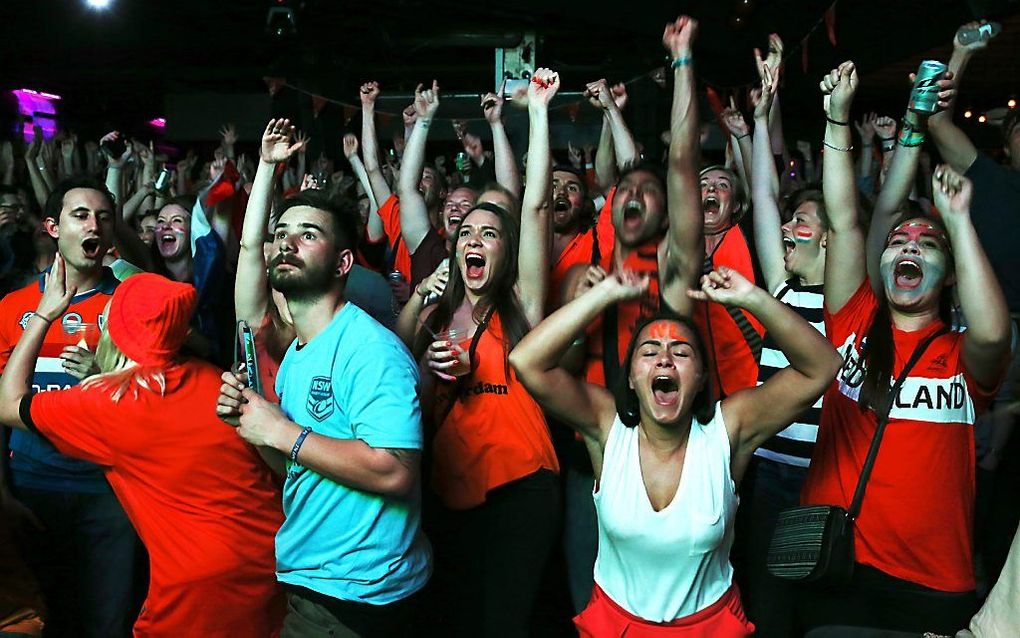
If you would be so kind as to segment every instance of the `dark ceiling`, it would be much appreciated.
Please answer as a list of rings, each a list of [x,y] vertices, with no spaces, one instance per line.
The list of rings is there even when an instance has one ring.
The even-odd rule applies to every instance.
[[[919,62],[922,53],[949,42],[957,26],[977,13],[1007,15],[1019,8],[1013,0],[843,0],[835,4],[835,48],[829,41],[824,23],[808,39],[808,70],[804,73],[799,43],[821,20],[831,0],[623,0],[613,3],[572,0],[509,0],[502,2],[472,2],[444,0],[280,0],[297,8],[298,35],[288,42],[276,42],[265,33],[267,11],[276,0],[115,0],[107,12],[90,11],[81,0],[4,1],[0,11],[3,36],[0,40],[0,83],[6,88],[31,87],[63,95],[62,110],[81,126],[95,129],[126,121],[142,121],[164,113],[166,95],[194,92],[264,93],[263,75],[285,77],[293,84],[338,100],[355,101],[357,84],[368,78],[378,79],[389,93],[411,91],[415,83],[437,77],[446,92],[477,92],[493,88],[492,46],[471,46],[467,33],[485,45],[487,38],[533,30],[539,34],[538,63],[560,71],[566,90],[580,90],[584,82],[604,76],[614,81],[635,77],[663,62],[660,38],[664,22],[684,11],[702,21],[696,55],[700,80],[721,88],[746,85],[755,78],[751,49],[765,46],[768,32],[777,30],[787,43],[788,56],[783,109],[795,130],[801,118],[818,116],[817,80],[840,59],[855,59],[865,81],[860,101],[863,107],[900,110],[906,97],[905,73]],[[999,104],[1018,87],[1020,26],[1014,21],[982,62],[969,72],[964,93],[975,104]],[[741,8],[749,10],[741,26],[731,23]]]

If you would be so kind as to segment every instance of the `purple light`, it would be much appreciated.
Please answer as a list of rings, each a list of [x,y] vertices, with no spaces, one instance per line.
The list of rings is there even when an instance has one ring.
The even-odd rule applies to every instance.
[[[161,129],[166,127],[166,119],[161,117],[157,117],[149,121],[148,124],[156,128],[161,128]]]
[[[30,89],[19,89],[12,91],[18,102],[19,112],[25,119],[21,134],[26,143],[31,141],[34,135],[33,126],[38,124],[42,129],[44,139],[50,140],[57,132],[57,115],[55,102],[61,99],[60,96]]]

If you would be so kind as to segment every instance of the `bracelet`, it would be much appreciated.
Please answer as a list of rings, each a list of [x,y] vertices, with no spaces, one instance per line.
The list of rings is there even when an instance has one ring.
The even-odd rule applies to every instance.
[[[305,439],[312,430],[312,427],[304,427],[295,442],[290,453],[289,458],[291,462],[296,462],[299,451]]]
[[[738,135],[734,137],[738,140],[751,136],[751,133],[746,133],[748,134]]]
[[[591,163],[585,163],[584,165],[585,169],[593,169],[594,167],[595,166]]]
[[[672,60],[671,64],[671,68],[675,70],[676,69],[682,66],[690,65],[692,61],[691,56],[683,56]]]
[[[831,150],[842,152],[849,152],[853,150],[853,145],[846,147],[841,147],[833,145],[823,140],[823,145],[828,148],[833,149]]]
[[[878,140],[879,139],[883,142],[889,142],[894,140],[896,136],[884,137],[878,136]]]
[[[901,146],[906,147],[914,147],[921,146],[925,140],[925,132],[908,126],[905,122],[898,141]]]
[[[840,126],[848,126],[849,124],[848,122],[844,122],[836,120],[826,115],[826,119],[829,123]]]

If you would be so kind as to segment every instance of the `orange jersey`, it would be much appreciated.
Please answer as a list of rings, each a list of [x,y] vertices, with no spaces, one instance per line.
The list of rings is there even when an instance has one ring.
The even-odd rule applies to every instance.
[[[612,204],[615,187],[609,194],[594,227],[576,235],[559,255],[551,271],[549,290],[547,298],[547,309],[560,305],[561,301],[563,281],[570,270],[577,264],[592,265],[599,265],[607,271],[611,268],[611,257],[615,241],[615,229],[612,223]]]
[[[450,383],[437,389],[435,420],[442,420],[433,439],[434,462],[432,480],[434,488],[446,506],[455,509],[466,509],[483,504],[490,490],[527,476],[543,468],[558,472],[559,468],[548,427],[540,407],[517,379],[515,372],[507,365],[499,316],[494,315],[478,341],[474,359],[474,370],[459,382],[459,389]],[[468,339],[458,344],[467,352],[472,341]],[[451,393],[456,401],[450,408]]]
[[[400,205],[397,196],[393,193],[378,210],[388,242],[388,256],[392,262],[392,269],[400,272],[406,281],[410,281],[411,265],[411,255],[401,234],[400,211]]]
[[[588,353],[585,377],[589,383],[604,386],[616,380],[606,376],[615,376],[614,372],[607,375],[605,368],[604,346],[607,340],[603,329],[607,316],[611,322],[615,319],[616,360],[609,363],[617,370],[625,358],[627,349],[635,329],[641,320],[655,315],[659,311],[660,301],[658,251],[661,240],[657,238],[633,250],[623,261],[622,267],[640,276],[646,274],[650,277],[647,291],[639,298],[622,302],[611,307],[599,318],[588,327]]]
[[[718,399],[728,396],[741,389],[753,387],[757,384],[758,360],[764,328],[751,314],[743,310],[729,309],[724,305],[711,302],[701,302],[695,308],[694,319],[709,352],[712,396]],[[756,281],[749,248],[740,227],[735,225],[726,231],[723,239],[711,257],[712,270],[724,265],[735,270],[752,282]],[[749,343],[756,344],[755,350]]]

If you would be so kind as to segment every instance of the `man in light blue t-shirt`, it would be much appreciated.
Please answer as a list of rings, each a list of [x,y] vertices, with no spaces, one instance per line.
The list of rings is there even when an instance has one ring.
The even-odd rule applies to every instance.
[[[397,636],[410,634],[412,596],[424,586],[431,572],[430,548],[420,528],[420,455],[423,437],[417,392],[417,365],[397,337],[344,297],[345,282],[354,262],[355,211],[341,210],[319,191],[306,191],[286,201],[275,228],[270,263],[270,284],[285,296],[298,337],[284,356],[276,381],[282,410],[250,391],[231,373],[226,373],[217,412],[225,417],[239,417],[238,434],[261,450],[268,463],[286,472],[283,501],[286,520],[277,535],[277,575],[287,590],[289,604],[282,635],[286,638],[327,635],[364,635]],[[279,146],[290,151],[283,134]]]

